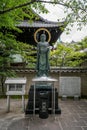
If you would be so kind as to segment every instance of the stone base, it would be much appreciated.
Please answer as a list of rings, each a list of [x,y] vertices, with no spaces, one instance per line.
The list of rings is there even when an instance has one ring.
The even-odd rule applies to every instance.
[[[53,86],[48,86],[50,87],[46,86],[44,87],[38,86],[35,88],[36,93],[35,94],[36,95],[35,102],[35,108],[36,106],[35,110],[35,114],[40,114],[40,110],[41,111],[44,111],[40,109],[44,109],[40,107],[42,107],[42,104],[43,102],[46,103],[46,108],[45,109],[47,110],[48,114],[53,114],[53,110],[52,107],[53,109],[52,104],[52,91],[53,87],[52,89]],[[25,112],[25,115],[32,114],[33,114],[33,110],[34,106],[33,108],[34,105],[34,86],[31,86],[30,88],[28,101]],[[58,93],[56,87],[55,90],[55,114],[61,114],[61,110],[58,105]],[[44,96],[41,96],[40,93],[44,94]],[[43,114],[45,112],[42,113]]]
[[[33,110],[32,109],[28,109],[25,111],[25,115],[32,114],[33,114]],[[61,114],[61,109],[59,108],[57,109],[55,109],[55,114]],[[48,114],[53,114],[52,110],[48,110]],[[39,109],[37,110],[35,110],[35,114],[39,114]]]

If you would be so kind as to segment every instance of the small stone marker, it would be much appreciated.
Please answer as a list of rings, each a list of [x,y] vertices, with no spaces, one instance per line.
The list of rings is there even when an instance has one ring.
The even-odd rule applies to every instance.
[[[67,100],[67,96],[65,95],[63,95],[62,98],[63,101]]]
[[[77,101],[80,99],[79,95],[74,95],[74,100],[78,100]]]

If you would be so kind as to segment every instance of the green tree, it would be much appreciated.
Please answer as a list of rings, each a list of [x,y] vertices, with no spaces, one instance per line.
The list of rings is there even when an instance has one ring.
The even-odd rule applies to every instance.
[[[34,3],[32,6],[33,0],[32,1],[26,0],[17,0],[19,1],[13,0],[14,1],[10,0],[0,0],[0,77],[1,85],[3,93],[4,93],[4,83],[5,77],[14,75],[14,73],[10,71],[8,70],[10,69],[6,69],[9,67],[11,60],[12,62],[12,57],[11,59],[10,55],[18,53],[22,54],[24,57],[25,58],[26,58],[26,54],[28,51],[27,49],[27,51],[25,54],[25,52],[22,48],[22,47],[26,49],[26,44],[22,44],[17,41],[16,42],[16,37],[14,33],[15,32],[22,32],[16,25],[20,22],[18,21],[24,20],[25,17],[29,19],[30,22],[33,20],[31,19],[38,18],[35,14],[35,13],[32,12],[32,8],[38,8],[38,10],[43,12],[47,12],[47,10],[45,10],[44,6],[43,6],[39,3]],[[20,6],[23,5],[27,5],[24,3],[28,3],[27,2],[31,4],[27,6]],[[28,56],[27,55],[27,59],[29,59],[33,60],[33,58]],[[27,47],[29,48],[31,47],[28,47],[28,44]]]
[[[67,44],[59,44],[56,50],[52,51],[51,54],[51,59],[53,60],[50,61],[52,66],[61,66],[59,67],[63,66],[66,66],[66,64],[68,60],[68,58],[70,54],[73,50],[73,48],[72,48]]]
[[[10,65],[11,59],[10,58],[10,54],[15,53],[12,51],[14,50],[10,51],[11,48],[12,50],[12,46],[8,45],[8,41],[7,43],[7,46],[4,45],[6,44],[1,44],[0,42],[0,82],[1,88],[0,86],[2,93],[3,91],[3,95],[5,91],[4,90],[4,82],[6,77],[13,76],[14,74],[14,72],[9,70],[8,68]]]
[[[11,11],[15,10],[14,12],[21,8],[28,7],[28,10],[31,6],[34,7],[36,9],[41,9],[43,13],[44,12],[45,12],[44,8],[45,10],[44,6],[41,6],[45,4],[43,3],[49,3],[55,5],[57,4],[62,6],[64,7],[64,11],[67,15],[66,20],[68,23],[72,23],[77,21],[78,23],[77,25],[81,27],[81,23],[82,24],[86,25],[87,23],[87,0],[48,0],[50,1],[44,0],[20,0],[17,2],[14,1],[13,3],[11,0],[8,0],[11,2],[7,2],[6,0],[1,0],[1,4],[0,4],[2,8],[1,7],[0,14],[4,14]],[[5,5],[8,3],[8,6]]]
[[[81,66],[81,64],[85,62],[86,60],[87,62],[87,54],[84,50],[86,47],[87,49],[87,38],[83,39],[81,42],[75,43],[62,43],[58,45],[57,49],[51,52],[51,61],[50,59],[51,66],[57,66],[61,67],[65,66],[63,67],[67,66],[74,67]]]
[[[21,45],[21,52],[20,53],[23,57],[27,64],[26,63],[26,67],[31,68],[35,68],[36,62],[36,55],[37,57],[36,47],[33,45],[28,45],[30,44],[20,42],[19,44],[19,48]]]
[[[80,50],[85,50],[83,49],[87,48],[87,37],[84,38],[84,39],[79,42],[78,43],[78,44],[80,48]]]

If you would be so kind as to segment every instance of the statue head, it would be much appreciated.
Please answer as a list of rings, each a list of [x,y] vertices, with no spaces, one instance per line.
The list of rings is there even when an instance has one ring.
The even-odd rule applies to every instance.
[[[45,42],[46,40],[46,35],[45,34],[41,34],[40,39],[40,41]]]

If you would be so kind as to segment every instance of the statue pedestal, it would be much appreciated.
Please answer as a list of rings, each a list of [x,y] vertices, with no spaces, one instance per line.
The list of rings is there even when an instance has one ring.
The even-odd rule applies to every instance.
[[[58,93],[57,88],[54,88],[54,81],[49,81],[51,82],[45,81],[40,81],[36,82],[35,80],[35,84],[31,86],[29,92],[29,96],[27,105],[25,113],[26,115],[31,114],[39,114],[39,117],[44,119],[47,118],[48,118],[49,114],[61,114],[61,111],[58,105]]]

